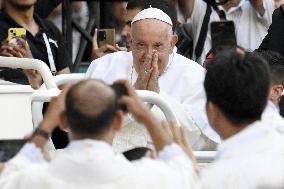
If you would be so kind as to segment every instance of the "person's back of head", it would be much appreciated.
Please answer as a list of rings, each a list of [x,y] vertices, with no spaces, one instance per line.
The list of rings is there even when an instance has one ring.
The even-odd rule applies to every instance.
[[[71,132],[76,134],[76,136],[91,136],[95,137],[105,135],[111,127],[116,117],[117,113],[117,107],[118,107],[115,93],[111,87],[98,80],[86,80],[78,83],[71,87],[66,96],[66,118],[67,124],[71,131]]]
[[[126,10],[138,9],[142,9],[140,10],[146,9],[151,7],[153,8],[157,8],[161,10],[167,14],[171,19],[173,23],[173,31],[175,31],[177,26],[177,14],[175,5],[172,1],[168,0],[129,0],[126,8],[128,9]]]
[[[226,51],[228,52],[221,53],[215,56],[208,65],[204,85],[207,97],[207,106],[209,101],[218,107],[218,108],[229,122],[233,125],[246,125],[260,119],[268,98],[268,94],[270,83],[270,76],[267,64],[262,58],[252,53],[247,53],[242,55],[234,51]]]

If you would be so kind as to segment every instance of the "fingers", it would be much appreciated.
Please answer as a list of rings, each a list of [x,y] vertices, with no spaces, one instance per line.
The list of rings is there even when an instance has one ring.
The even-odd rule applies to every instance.
[[[120,51],[115,47],[111,45],[107,44],[102,47],[100,48],[104,49],[103,52],[110,51],[111,52],[115,52]]]
[[[98,48],[97,37],[98,29],[96,28],[94,33],[92,42],[93,46],[93,49],[98,49],[99,47]]]
[[[138,97],[137,96],[136,92],[133,86],[131,86],[131,84],[126,80],[119,80],[114,83],[122,84],[126,89],[128,94],[128,96],[134,97]]]
[[[187,132],[187,130],[183,127],[179,127],[180,130],[182,143],[185,144],[183,145],[191,148],[191,146]]]
[[[173,140],[178,144],[182,144],[181,133],[181,131],[179,127],[176,123],[177,122],[170,122],[170,128],[172,132],[173,136]]]
[[[125,47],[119,47],[117,43],[116,45],[116,49],[119,51],[126,51],[129,50]]]
[[[64,109],[65,105],[65,99],[67,94],[70,89],[74,84],[70,83],[71,84],[65,84],[62,88],[61,92],[58,97],[59,103],[62,104],[62,108]]]
[[[13,44],[9,44],[7,45],[6,45],[3,47],[6,51],[8,53],[14,57],[24,58],[22,57],[24,57],[23,54],[22,54],[17,46]]]
[[[17,40],[19,40],[21,44],[20,45],[21,47],[12,43],[7,43],[9,44],[4,43],[1,47],[1,53],[0,53],[2,56],[15,57],[23,58],[24,57],[28,58],[32,58],[32,53],[31,55],[30,49],[27,42],[24,40],[20,38]]]
[[[152,54],[147,54],[143,65],[144,69],[143,71],[149,71],[151,69],[152,65],[152,58],[153,58]]]
[[[163,129],[167,132],[171,139],[172,137],[173,139],[173,135],[171,130],[170,127],[169,123],[165,120],[163,120],[161,124],[162,124]]]

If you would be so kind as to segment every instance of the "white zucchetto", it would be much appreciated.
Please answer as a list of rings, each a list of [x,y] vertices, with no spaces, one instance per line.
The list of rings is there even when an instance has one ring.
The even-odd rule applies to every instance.
[[[136,22],[141,20],[148,19],[156,19],[164,22],[172,26],[173,24],[170,17],[164,12],[162,10],[155,8],[150,7],[150,8],[145,9],[139,12],[133,19],[131,23],[131,25]]]

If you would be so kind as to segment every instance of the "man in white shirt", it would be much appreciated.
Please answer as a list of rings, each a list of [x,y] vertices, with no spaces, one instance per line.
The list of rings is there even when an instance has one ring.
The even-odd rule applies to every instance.
[[[274,0],[229,0],[226,4],[222,6],[218,6],[221,10],[225,11],[226,16],[227,20],[231,20],[235,23],[237,43],[240,46],[244,48],[248,51],[252,51],[257,48],[258,48],[267,33],[267,31],[272,21],[272,14],[276,6]],[[203,20],[206,10],[206,3],[202,0],[184,0],[184,7],[188,21],[192,23],[192,28],[194,43],[194,52],[196,47],[200,32]],[[203,64],[207,54],[211,48],[211,35],[210,24],[209,24],[204,46],[203,50],[201,55],[197,61],[202,64]],[[218,14],[212,9],[212,14],[211,12],[209,23],[216,21],[220,21]],[[193,58],[196,58],[195,53]]]
[[[205,70],[198,64],[180,55],[175,52],[175,45],[177,41],[177,36],[173,34],[171,18],[159,9],[153,8],[149,8],[143,10],[132,19],[131,32],[128,36],[132,52],[117,52],[105,56],[92,62],[86,74],[86,78],[93,78],[100,79],[110,84],[119,79],[126,79],[138,90],[149,90],[160,94],[171,106],[175,112],[181,124],[188,129],[191,135],[190,139],[193,147],[199,148],[203,145],[200,139],[201,131],[205,139],[208,137],[215,142],[219,142],[219,137],[209,126],[205,111],[205,95],[203,85]],[[152,110],[155,111],[155,106]],[[135,135],[133,138],[137,138]]]
[[[284,156],[283,130],[275,129],[271,129],[271,127],[279,128],[284,125],[283,119],[279,117],[275,120],[267,119],[261,119],[262,112],[266,105],[269,93],[270,80],[268,66],[260,57],[250,53],[243,55],[232,51],[217,55],[208,65],[204,84],[207,97],[207,101],[206,108],[209,121],[213,128],[221,137],[223,141],[218,147],[215,161],[200,173],[200,181],[201,188],[234,188],[238,189],[255,188],[283,188],[284,172],[283,174],[284,164],[283,160]]]
[[[195,173],[190,159],[191,155],[185,153],[179,145],[175,144],[171,138],[162,127],[162,125],[158,123],[144,104],[138,97],[133,88],[125,80],[118,83],[127,89],[128,96],[119,97],[111,87],[100,81],[94,80],[86,80],[76,84],[69,89],[64,91],[60,96],[52,100],[50,104],[43,120],[38,129],[35,130],[30,140],[13,159],[6,163],[0,178],[0,188],[13,189],[38,188],[45,189],[66,188],[70,189],[85,188],[102,188],[112,189],[143,188],[195,188]],[[119,104],[124,104],[137,121],[145,124],[152,138],[156,150],[159,154],[157,159],[143,158],[140,160],[132,163],[127,160],[120,154],[114,154],[111,145],[114,135],[121,127],[123,111],[120,108]],[[63,128],[68,130],[70,141],[68,148],[57,154],[48,162],[44,160],[42,152],[47,141],[52,131],[58,124]]]

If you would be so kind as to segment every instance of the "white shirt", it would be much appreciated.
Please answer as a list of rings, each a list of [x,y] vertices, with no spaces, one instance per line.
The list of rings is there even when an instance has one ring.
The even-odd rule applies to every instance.
[[[246,49],[244,50],[252,51],[259,47],[260,44],[264,38],[270,25],[272,21],[272,14],[275,8],[274,0],[263,0],[263,4],[265,11],[264,15],[260,16],[258,12],[254,9],[249,0],[241,0],[238,6],[230,8],[226,13],[227,20],[232,20],[235,24],[237,44],[242,47]],[[202,0],[194,0],[194,6],[191,18],[188,22],[192,22],[194,45],[195,49],[199,36],[203,20],[206,10],[206,3]],[[211,33],[210,24],[209,24],[206,38],[201,58],[201,59],[197,61],[203,64],[206,54],[207,54],[211,48]],[[220,21],[218,14],[213,9],[211,14],[209,23],[216,21]],[[224,10],[222,6],[218,6],[222,10]],[[195,53],[194,58],[195,60]]]
[[[131,188],[138,189],[147,188],[151,189],[162,188],[170,189],[171,188],[191,188],[195,187],[196,180],[194,171],[190,160],[178,145],[174,144],[169,145],[161,152],[161,156],[155,160],[148,158],[142,158],[141,160],[130,162],[123,156],[114,154],[110,145],[102,141],[99,141],[86,139],[72,142],[67,148],[57,153],[50,162],[32,161],[29,156],[20,153],[13,159],[8,162],[4,171],[0,178],[0,188],[11,189],[30,189],[34,188],[47,189],[60,189],[64,188],[73,189],[85,189],[89,188],[108,189],[124,189]],[[28,144],[29,151],[33,151],[35,154],[39,152],[34,145]],[[24,168],[20,163],[25,163]],[[12,167],[13,171],[10,170]]]
[[[203,85],[205,74],[205,69],[195,62],[184,57],[175,52],[170,55],[168,64],[166,70],[166,72],[159,77],[160,94],[164,97],[174,110],[181,124],[187,128],[190,131],[194,132],[199,135],[196,131],[202,130],[205,135],[215,142],[219,142],[219,137],[211,127],[208,122],[205,110],[206,97]],[[133,57],[131,52],[116,52],[102,57],[92,62],[86,74],[86,79],[92,78],[101,79],[107,83],[110,84],[119,79],[126,79],[133,84],[134,84],[137,78],[137,74],[133,66]],[[192,141],[197,136],[191,136],[191,141],[193,145],[196,141]],[[195,128],[197,124],[198,128]]]
[[[271,114],[261,120],[250,125],[235,135],[222,142],[218,148],[216,158],[213,163],[203,170],[200,175],[201,188],[214,188],[219,189],[221,188],[232,189],[271,188],[284,188],[284,160],[283,162],[284,154],[284,140],[282,131],[274,128],[284,127],[284,121],[278,114]]]

